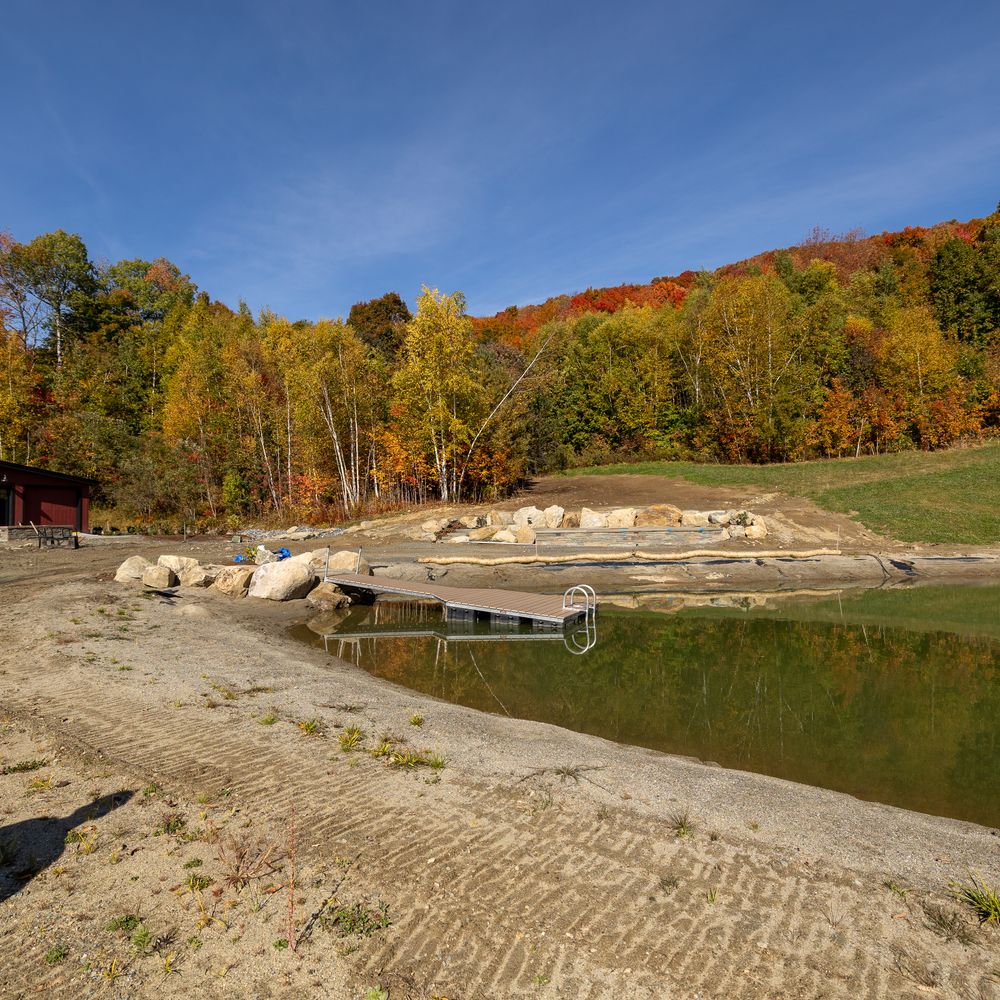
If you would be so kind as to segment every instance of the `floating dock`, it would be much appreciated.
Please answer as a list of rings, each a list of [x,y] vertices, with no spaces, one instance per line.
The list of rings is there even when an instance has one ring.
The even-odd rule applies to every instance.
[[[389,594],[419,599],[437,600],[443,605],[448,619],[459,620],[483,616],[498,620],[522,619],[546,626],[564,627],[582,617],[591,618],[596,614],[596,597],[592,589],[584,585],[572,586],[563,596],[493,589],[479,589],[445,586],[349,573],[333,573],[325,575],[325,581],[335,585],[347,593]]]

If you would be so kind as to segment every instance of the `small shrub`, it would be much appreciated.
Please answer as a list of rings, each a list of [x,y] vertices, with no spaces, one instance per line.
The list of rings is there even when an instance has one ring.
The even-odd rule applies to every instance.
[[[154,836],[179,834],[186,826],[186,819],[179,813],[164,813],[161,819],[161,823],[154,831]]]
[[[694,834],[695,825],[686,809],[684,812],[675,814],[669,818],[670,827],[675,837],[680,839],[690,837]]]
[[[44,957],[45,962],[49,965],[55,965],[63,961],[69,955],[68,948],[62,945],[57,945],[49,949],[46,953]]]
[[[107,926],[107,931],[123,931],[130,936],[141,924],[141,918],[135,914],[128,913],[119,916],[111,920]]]
[[[297,723],[299,729],[304,735],[311,736],[318,736],[323,734],[323,726],[320,720],[313,718],[314,719],[302,720]]]
[[[259,724],[269,726],[274,725],[278,720],[278,715],[274,710],[270,710],[258,720]]]
[[[364,736],[364,732],[360,727],[354,726],[350,726],[345,728],[339,735],[338,740],[342,751],[348,753],[358,749]]]

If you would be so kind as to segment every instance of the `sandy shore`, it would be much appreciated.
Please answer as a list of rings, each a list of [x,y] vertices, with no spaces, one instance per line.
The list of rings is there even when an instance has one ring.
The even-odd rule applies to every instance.
[[[112,570],[127,554],[168,551],[151,543],[65,552],[0,553],[0,768],[43,760],[41,766],[0,776],[0,839],[19,850],[0,876],[0,996],[360,997],[377,984],[399,998],[600,997],[1000,997],[1000,930],[980,927],[947,895],[949,881],[977,870],[993,883],[1000,879],[1000,836],[996,830],[859,801],[848,796],[615,744],[541,724],[490,716],[408,692],[285,638],[286,627],[309,614],[302,601],[280,606],[189,590],[167,599],[110,582]],[[397,750],[445,758],[445,767],[393,765],[390,758],[342,749],[340,736],[354,726],[369,750],[389,735]],[[243,886],[233,883],[232,855],[271,844],[273,867]],[[111,921],[135,914],[154,940],[143,949]],[[217,542],[190,546],[202,559],[224,552]],[[84,831],[74,844],[63,843],[70,828]]]

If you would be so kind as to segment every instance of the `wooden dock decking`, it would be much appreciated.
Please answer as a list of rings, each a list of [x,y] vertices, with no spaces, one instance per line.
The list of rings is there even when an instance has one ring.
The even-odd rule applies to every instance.
[[[444,586],[428,583],[420,583],[348,573],[327,574],[325,580],[345,590],[437,600],[443,604],[449,617],[460,617],[477,613],[504,618],[524,618],[547,625],[562,626],[587,614],[588,608],[582,605],[564,607],[564,596],[492,589],[480,589]]]

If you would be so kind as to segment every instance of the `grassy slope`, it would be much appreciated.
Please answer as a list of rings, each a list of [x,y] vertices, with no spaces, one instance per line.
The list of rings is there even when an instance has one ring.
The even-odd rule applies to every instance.
[[[829,510],[853,514],[869,528],[903,541],[983,544],[1000,542],[1000,442],[974,448],[937,452],[908,452],[891,455],[764,466],[709,465],[686,462],[651,462],[612,465],[572,470],[569,474],[639,474],[681,477],[706,486],[746,486],[807,497]]]

